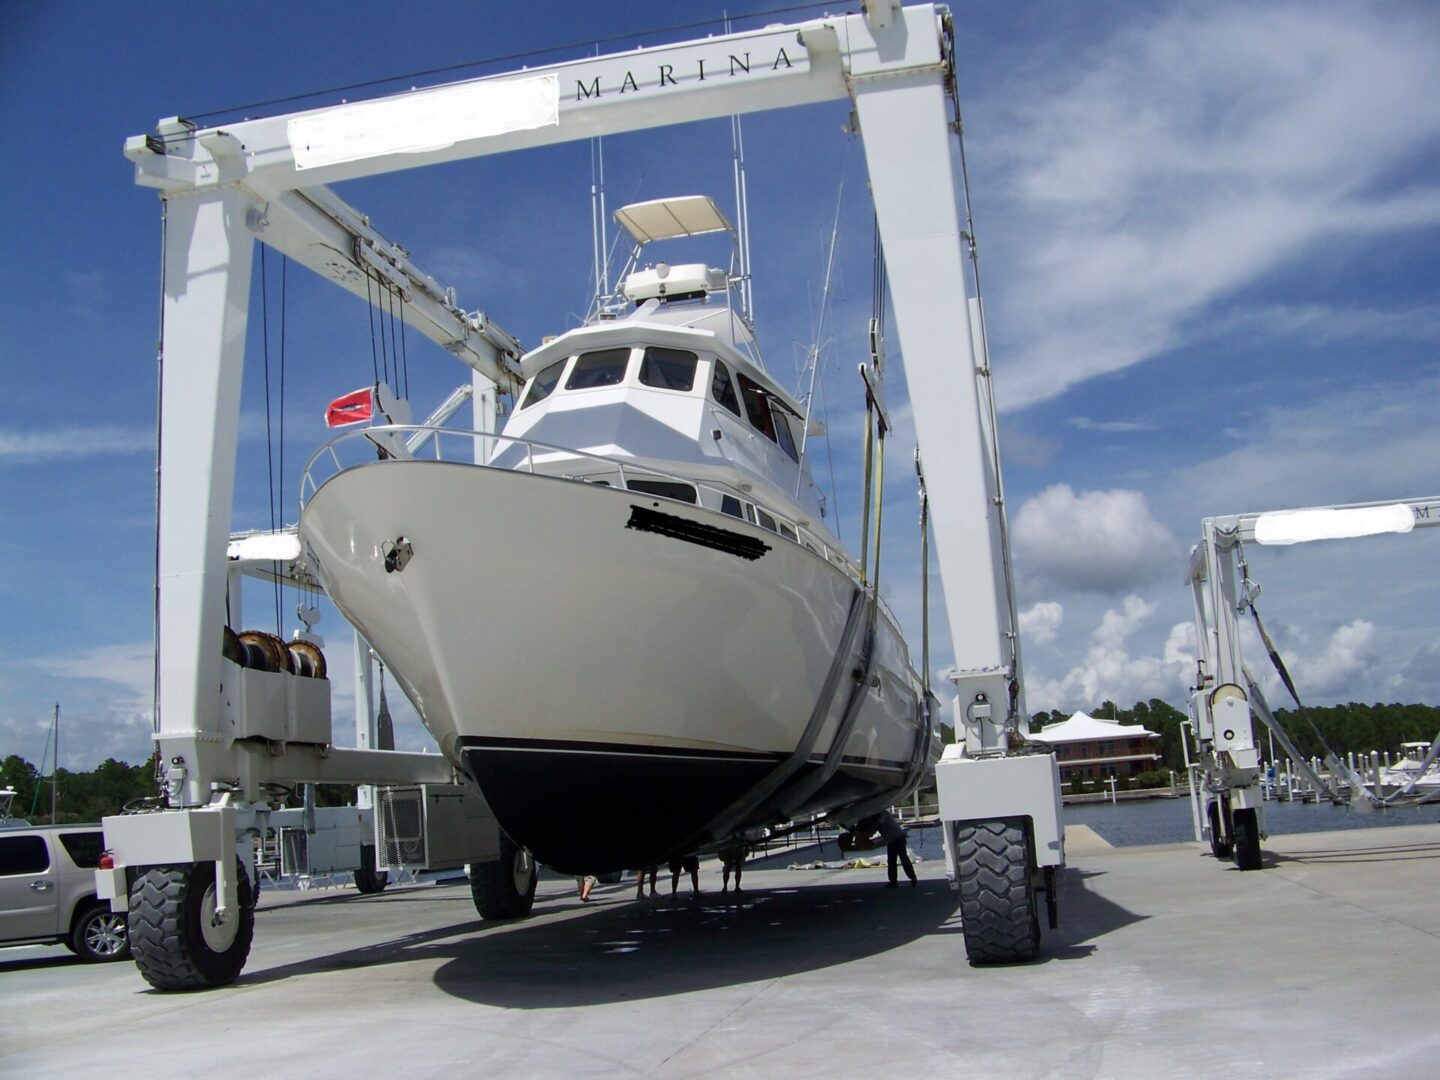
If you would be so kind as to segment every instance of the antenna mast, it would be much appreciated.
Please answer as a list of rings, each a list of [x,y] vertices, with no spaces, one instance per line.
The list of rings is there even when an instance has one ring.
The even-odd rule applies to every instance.
[[[591,154],[592,176],[592,237],[594,248],[594,277],[597,305],[600,298],[609,295],[608,270],[608,257],[606,243],[604,173],[603,154],[603,139],[597,136],[592,142]]]

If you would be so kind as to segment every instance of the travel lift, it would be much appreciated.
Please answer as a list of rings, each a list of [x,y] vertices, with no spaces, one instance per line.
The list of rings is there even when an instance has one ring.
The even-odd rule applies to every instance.
[[[955,726],[964,742],[948,747],[936,769],[949,872],[960,891],[966,949],[973,963],[1028,959],[1039,949],[1038,893],[1048,890],[1050,923],[1055,924],[1054,885],[1064,860],[1057,767],[1050,753],[1029,743],[983,331],[964,265],[975,250],[964,193],[952,19],[944,8],[871,0],[863,11],[453,83],[378,99],[204,129],[175,117],[125,144],[139,184],[159,190],[164,208],[164,281],[159,523],[158,747],[165,766],[166,810],[104,819],[114,866],[97,874],[115,909],[129,908],[132,945],[143,975],[159,989],[186,989],[227,984],[243,969],[254,928],[248,848],[265,827],[268,785],[307,783],[438,785],[465,804],[470,849],[453,853],[523,913],[533,896],[533,868],[498,829],[479,798],[441,756],[332,746],[328,681],[239,665],[225,655],[227,576],[239,406],[254,241],[263,242],[362,298],[376,275],[405,299],[410,325],[470,365],[480,397],[519,389],[519,345],[482,315],[461,310],[454,297],[325,184],[543,145],[769,109],[849,98],[863,141],[918,437],[932,494],[931,509],[956,658]],[[284,574],[306,581],[304,553],[292,549]]]
[[[1326,792],[1337,804],[1351,800],[1356,809],[1369,810],[1373,799],[1359,776],[1334,753],[1326,751],[1328,779],[1315,772],[1277,721],[1241,655],[1240,617],[1253,607],[1259,589],[1250,579],[1243,551],[1244,544],[1275,545],[1408,532],[1440,524],[1440,497],[1223,516],[1203,519],[1201,542],[1192,550],[1185,577],[1192,591],[1197,647],[1197,673],[1189,704],[1191,739],[1202,778],[1201,791],[1194,786],[1194,769],[1189,770],[1196,840],[1207,837],[1216,858],[1232,857],[1241,870],[1260,869],[1264,830],[1260,756],[1251,715],[1259,718],[1317,792]],[[1295,690],[1257,616],[1257,629],[1291,694]]]

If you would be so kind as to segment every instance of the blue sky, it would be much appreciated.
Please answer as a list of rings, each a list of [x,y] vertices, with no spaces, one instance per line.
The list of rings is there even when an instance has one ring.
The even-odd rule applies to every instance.
[[[960,80],[1006,460],[1031,710],[1161,697],[1182,704],[1192,663],[1183,564],[1204,515],[1440,493],[1440,301],[1435,251],[1440,225],[1440,13],[1427,4],[1019,5],[977,2],[959,11]],[[657,32],[719,11],[700,4],[660,11],[629,4],[423,5],[288,5],[16,3],[0,12],[0,162],[5,406],[0,423],[0,748],[39,762],[54,701],[62,702],[67,767],[147,755],[151,682],[154,400],[160,229],[156,196],[135,186],[121,144],[169,114],[193,115],[356,82],[563,45],[530,64],[584,55],[589,40],[639,34],[607,49],[698,35]],[[337,190],[428,270],[529,345],[571,324],[589,300],[589,150],[574,145],[345,184]],[[831,214],[844,176],[843,231],[826,343],[826,394],[844,530],[853,541],[858,430],[854,376],[870,306],[870,216],[861,149],[842,134],[843,106],[820,106],[746,119],[758,318],[771,370],[789,383],[813,332]],[[1310,701],[1440,701],[1440,536],[1434,533],[1262,552],[1252,559],[1265,614]],[[323,403],[369,379],[371,357],[365,307],[293,266],[285,276],[286,391],[282,518],[293,521],[299,467],[323,439]],[[729,125],[719,122],[607,140],[609,203],[694,192],[731,204]],[[235,527],[269,525],[266,415],[257,278],[244,399]],[[906,431],[893,451],[886,582],[918,655],[918,561]],[[411,336],[407,352],[417,415],[464,377],[455,362]],[[338,717],[348,711],[348,635],[332,611],[319,628],[330,639]],[[279,259],[267,257],[273,431],[278,432]],[[274,626],[268,593],[248,591],[248,623]],[[950,663],[943,617],[936,616],[936,668]],[[903,369],[894,370],[892,400],[904,420]],[[729,3],[732,16],[771,5]],[[424,742],[412,721],[401,741]]]

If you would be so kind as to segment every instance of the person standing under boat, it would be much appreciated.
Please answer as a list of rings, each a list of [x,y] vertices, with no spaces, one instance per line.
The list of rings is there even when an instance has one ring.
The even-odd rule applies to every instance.
[[[672,875],[672,897],[676,894],[681,873],[686,872],[690,875],[692,886],[692,896],[700,893],[698,881],[699,860],[697,855],[691,854],[670,861],[668,865]]]
[[[905,829],[888,810],[872,817],[873,827],[887,847],[887,856],[888,888],[898,886],[897,862],[903,866],[911,886],[918,884],[918,878],[909,855]]]
[[[636,900],[641,899],[644,895],[645,881],[648,874],[649,880],[649,895],[654,898],[657,894],[656,883],[658,872],[658,865],[653,865],[646,867],[642,867],[636,874],[637,885]]]
[[[741,892],[741,876],[747,852],[745,846],[739,842],[732,845],[719,849],[718,854],[722,864],[722,894],[728,892],[730,877],[733,869],[735,884],[735,892]]]

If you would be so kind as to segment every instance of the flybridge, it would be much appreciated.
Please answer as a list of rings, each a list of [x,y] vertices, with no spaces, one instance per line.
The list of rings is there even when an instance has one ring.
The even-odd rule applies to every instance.
[[[575,101],[601,97],[607,90],[619,94],[680,85],[681,80],[705,81],[709,78],[731,78],[752,73],[752,52],[747,50],[742,55],[728,54],[720,64],[714,64],[714,57],[699,56],[694,58],[694,70],[677,76],[675,63],[662,63],[657,65],[653,79],[638,81],[632,69],[626,69],[618,87],[602,85],[602,74],[596,74],[586,83],[586,72],[575,77]],[[781,45],[768,63],[768,71],[775,72],[796,67],[785,47]],[[712,66],[707,73],[707,59],[711,60]],[[762,71],[766,65],[761,62]]]

